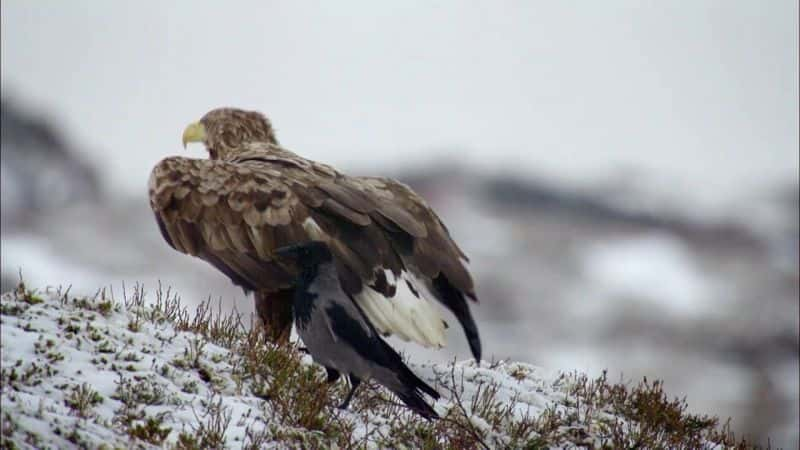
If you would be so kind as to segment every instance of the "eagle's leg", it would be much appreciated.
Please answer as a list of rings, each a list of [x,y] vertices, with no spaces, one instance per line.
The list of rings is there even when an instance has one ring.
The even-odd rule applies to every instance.
[[[254,296],[256,313],[260,322],[260,325],[268,341],[279,344],[287,344],[291,333],[292,321],[292,312],[293,290],[281,290],[276,292],[255,291]]]

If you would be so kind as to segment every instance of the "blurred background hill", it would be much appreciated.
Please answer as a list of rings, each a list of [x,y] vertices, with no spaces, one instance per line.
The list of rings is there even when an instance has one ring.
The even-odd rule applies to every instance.
[[[67,285],[86,293],[107,286],[170,284],[189,305],[211,296],[248,314],[252,302],[208,265],[172,251],[161,239],[146,200],[148,170],[162,157],[176,154],[203,157],[201,148],[180,149],[182,127],[216,106],[229,105],[262,110],[272,118],[282,144],[304,156],[330,163],[349,173],[393,176],[409,183],[433,204],[471,260],[481,303],[475,307],[488,355],[525,361],[554,369],[608,372],[623,379],[662,378],[671,393],[687,397],[693,409],[732,417],[735,431],[788,449],[798,446],[798,320],[798,58],[796,2],[699,2],[639,6],[633,2],[587,4],[576,10],[563,3],[508,3],[501,7],[438,4],[425,7],[347,4],[313,10],[289,3],[235,3],[223,10],[195,2],[121,4],[91,1],[42,5],[21,1],[2,2],[2,288],[14,286],[20,269],[30,286]],[[429,352],[405,345],[406,351],[440,361],[469,354],[457,329],[446,352]]]

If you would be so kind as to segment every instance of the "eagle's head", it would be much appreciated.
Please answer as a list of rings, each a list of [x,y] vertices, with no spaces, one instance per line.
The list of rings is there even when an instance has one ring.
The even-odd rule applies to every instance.
[[[185,148],[188,142],[202,142],[206,147],[211,159],[224,159],[235,154],[240,150],[243,143],[250,142],[264,142],[278,145],[271,122],[262,114],[256,111],[248,111],[232,108],[218,108],[208,112],[197,122],[189,124],[184,131],[182,140]]]

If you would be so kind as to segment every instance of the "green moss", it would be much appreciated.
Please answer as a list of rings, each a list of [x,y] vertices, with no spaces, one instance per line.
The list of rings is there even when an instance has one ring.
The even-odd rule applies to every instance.
[[[105,301],[101,301],[101,302],[97,304],[97,310],[104,316],[109,316],[110,314],[114,309],[114,304],[111,300],[107,300]]]
[[[161,445],[170,433],[172,429],[171,428],[162,426],[163,417],[147,417],[143,423],[137,423],[128,429],[128,434],[132,437],[154,445]]]
[[[129,330],[133,332],[139,332],[141,329],[141,324],[138,318],[130,321],[129,322],[127,326],[128,330]]]
[[[191,394],[195,394],[199,392],[199,387],[197,382],[193,380],[191,381],[185,382],[182,387],[182,392],[183,392]]]
[[[72,410],[74,414],[82,418],[87,418],[93,416],[92,408],[97,405],[103,402],[103,398],[98,392],[91,389],[87,383],[73,386],[71,391],[64,400],[64,404]]]

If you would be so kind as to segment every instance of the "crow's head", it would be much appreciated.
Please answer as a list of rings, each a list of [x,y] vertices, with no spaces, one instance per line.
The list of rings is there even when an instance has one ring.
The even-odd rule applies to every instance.
[[[332,255],[327,243],[320,241],[309,241],[307,242],[280,247],[274,251],[275,255],[281,258],[289,258],[294,259],[300,268],[317,265],[332,261]]]

